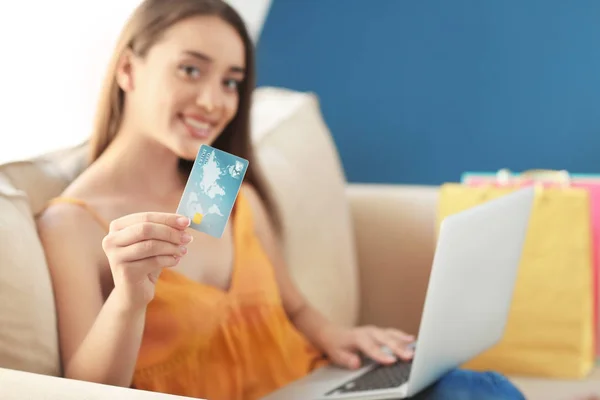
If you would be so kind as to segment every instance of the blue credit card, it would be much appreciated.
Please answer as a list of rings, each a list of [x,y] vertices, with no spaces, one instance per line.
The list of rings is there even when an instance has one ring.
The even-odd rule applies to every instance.
[[[224,231],[236,200],[248,167],[248,161],[244,159],[207,145],[201,145],[176,212],[191,219],[191,228],[220,239]]]

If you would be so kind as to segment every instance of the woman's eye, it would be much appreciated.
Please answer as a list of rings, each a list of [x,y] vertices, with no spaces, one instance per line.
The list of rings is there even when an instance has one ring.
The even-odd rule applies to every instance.
[[[189,66],[185,65],[180,67],[180,70],[187,76],[185,77],[193,78],[197,78],[200,74],[200,70],[193,66]]]
[[[225,87],[229,90],[235,91],[238,90],[240,83],[240,82],[236,80],[231,79],[225,81]]]

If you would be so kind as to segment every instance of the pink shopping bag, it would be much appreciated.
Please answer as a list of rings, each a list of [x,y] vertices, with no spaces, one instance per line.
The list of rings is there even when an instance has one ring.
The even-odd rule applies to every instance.
[[[592,252],[593,282],[594,313],[593,318],[595,330],[594,337],[595,356],[600,359],[600,297],[599,293],[600,283],[600,175],[576,174],[571,174],[566,171],[534,170],[521,173],[516,173],[505,170],[501,170],[495,173],[475,172],[467,172],[462,175],[461,183],[474,187],[486,185],[503,186],[525,186],[537,183],[546,186],[558,186],[562,185],[587,189],[589,194],[590,206]]]

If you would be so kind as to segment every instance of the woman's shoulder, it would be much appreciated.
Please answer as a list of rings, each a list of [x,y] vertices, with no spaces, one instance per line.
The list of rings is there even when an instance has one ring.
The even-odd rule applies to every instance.
[[[266,212],[264,203],[255,187],[250,183],[243,183],[241,188],[241,192],[243,197],[249,207],[255,223],[261,224],[264,216]]]
[[[103,257],[102,240],[106,233],[90,212],[82,204],[78,203],[79,199],[59,198],[59,201],[51,202],[36,219],[38,237],[42,245],[50,270],[73,271],[83,265],[91,265],[100,266]]]
[[[103,221],[98,219],[90,205],[79,198],[63,197],[59,197],[50,201],[42,212],[36,217],[36,224],[39,237],[46,248],[50,246],[54,247],[66,245],[67,247],[92,248],[105,233],[103,225]]]
[[[254,230],[261,240],[268,243],[272,242],[276,235],[276,233],[268,210],[264,201],[254,186],[249,183],[244,183],[241,190],[248,205],[251,213]]]
[[[250,183],[244,182],[241,186],[241,192],[244,197],[253,204],[257,202],[260,202],[260,197],[257,191],[254,186]]]
[[[39,238],[43,247],[50,269],[54,270],[58,268],[65,271],[71,271],[82,266],[80,264],[101,266],[104,254],[101,242],[106,234],[106,223],[100,216],[97,210],[98,198],[93,190],[86,190],[86,186],[77,179],[57,197],[49,201],[44,209],[36,218],[36,224]]]
[[[76,191],[67,190],[58,197],[50,201],[36,219],[38,237],[42,245],[48,267],[54,279],[61,281],[62,286],[76,280],[80,284],[88,279],[95,284],[99,285],[105,280],[104,265],[105,257],[102,242],[106,232],[99,220],[94,214],[94,210],[89,204],[86,196],[82,196]]]
[[[98,219],[97,209],[102,201],[102,195],[98,188],[89,177],[84,174],[78,177],[65,188],[61,194],[54,198],[50,199],[41,213],[37,216],[36,221],[38,228],[43,233],[53,233],[67,235],[74,231],[85,232],[97,228],[99,224],[104,225],[104,221]]]

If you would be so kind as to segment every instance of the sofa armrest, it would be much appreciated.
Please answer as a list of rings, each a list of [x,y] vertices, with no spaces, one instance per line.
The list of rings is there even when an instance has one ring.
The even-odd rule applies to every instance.
[[[33,399],[56,400],[104,400],[108,399],[117,400],[123,399],[132,400],[176,400],[180,399],[197,400],[186,397],[176,396],[112,386],[98,384],[20,371],[0,368],[0,391],[2,399]]]
[[[435,214],[439,188],[432,186],[358,184],[349,184],[347,190],[347,194],[351,207],[359,267],[360,291],[360,323],[399,328],[411,334],[417,334],[435,247]]]

